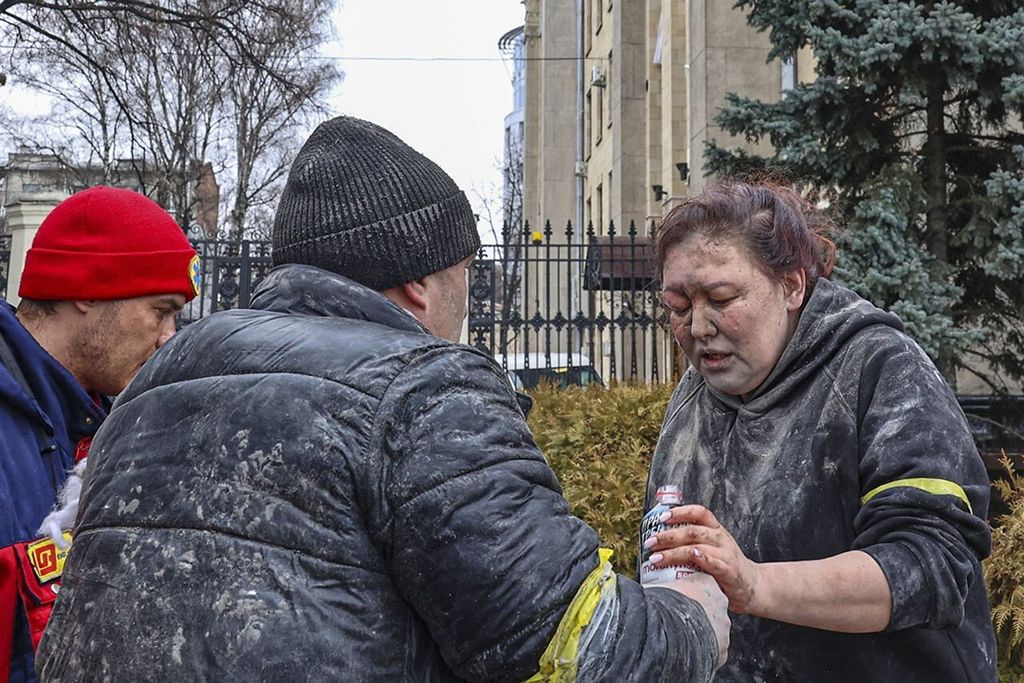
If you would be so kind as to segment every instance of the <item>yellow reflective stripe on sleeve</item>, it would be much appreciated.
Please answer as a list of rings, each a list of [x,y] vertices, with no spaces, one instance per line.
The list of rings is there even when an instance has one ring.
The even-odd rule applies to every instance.
[[[579,657],[579,644],[583,629],[587,626],[606,591],[615,589],[615,576],[609,561],[613,554],[612,550],[599,547],[599,565],[583,582],[562,618],[554,636],[541,657],[539,671],[525,683],[571,683],[575,680]]]
[[[953,495],[964,502],[969,511],[973,514],[973,509],[965,492],[957,483],[948,480],[932,478],[908,478],[889,482],[873,489],[861,498],[861,505],[865,504],[878,494],[889,489],[900,487],[916,488],[935,495]]]

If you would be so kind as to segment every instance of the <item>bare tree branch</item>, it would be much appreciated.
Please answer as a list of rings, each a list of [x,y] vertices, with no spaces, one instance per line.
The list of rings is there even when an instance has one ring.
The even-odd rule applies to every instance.
[[[41,150],[62,148],[61,165],[85,167],[83,181],[108,182],[123,169],[133,172],[136,184],[173,212],[184,229],[195,221],[196,186],[207,162],[227,176],[220,181],[231,188],[229,235],[239,240],[247,233],[249,208],[267,206],[286,173],[297,138],[313,115],[323,113],[322,101],[339,76],[335,65],[317,60],[319,47],[327,38],[332,0],[174,0],[164,3],[127,0],[62,1],[0,1],[0,26],[17,48],[0,59],[24,86],[45,94],[55,103],[51,113],[32,122],[33,134],[19,138]]]

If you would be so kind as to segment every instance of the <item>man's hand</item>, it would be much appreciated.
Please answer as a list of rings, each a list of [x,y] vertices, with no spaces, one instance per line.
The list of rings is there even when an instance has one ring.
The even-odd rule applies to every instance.
[[[649,586],[646,588],[668,588],[676,591],[698,602],[704,609],[711,624],[717,640],[719,651],[718,668],[726,662],[730,640],[730,630],[731,624],[728,614],[728,600],[713,577],[707,574],[698,572],[681,579]]]

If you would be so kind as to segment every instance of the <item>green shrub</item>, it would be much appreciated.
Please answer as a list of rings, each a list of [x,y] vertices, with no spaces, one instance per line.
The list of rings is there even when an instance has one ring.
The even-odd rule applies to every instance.
[[[537,442],[557,474],[574,514],[585,520],[599,532],[602,545],[614,550],[613,565],[618,573],[635,577],[638,536],[648,469],[659,432],[665,408],[674,387],[623,384],[605,388],[598,387],[557,389],[548,384],[531,391],[536,404],[529,421]]]
[[[985,563],[985,573],[992,609],[993,622],[996,629],[1000,671],[1000,680],[1006,683],[1024,683],[1024,477],[1015,471],[1010,461],[1004,454],[1002,461],[1008,477],[994,482],[993,487],[1009,508],[1009,512],[993,520],[992,553]]]
[[[529,421],[537,441],[557,474],[573,512],[599,531],[602,545],[614,549],[613,563],[617,572],[634,577],[638,535],[648,468],[672,386],[648,386],[623,384],[605,388],[596,387],[556,389],[547,384],[531,392],[536,403]],[[984,566],[998,639],[1000,680],[1004,683],[1024,683],[1024,475],[1014,472],[1008,460],[1003,461],[1009,477],[993,483],[997,493],[1009,507],[1009,513],[994,520],[993,551]]]

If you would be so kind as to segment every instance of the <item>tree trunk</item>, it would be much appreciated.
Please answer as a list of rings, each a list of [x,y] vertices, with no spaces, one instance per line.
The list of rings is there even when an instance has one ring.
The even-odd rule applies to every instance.
[[[930,254],[943,266],[948,265],[947,179],[946,169],[947,145],[945,126],[945,101],[946,80],[944,74],[937,74],[928,82],[927,95],[927,139],[924,147],[926,168],[926,191],[927,195],[925,245]],[[940,370],[955,391],[956,387],[956,370],[952,350],[942,344],[937,361]],[[946,310],[947,314],[952,318],[953,310]]]

